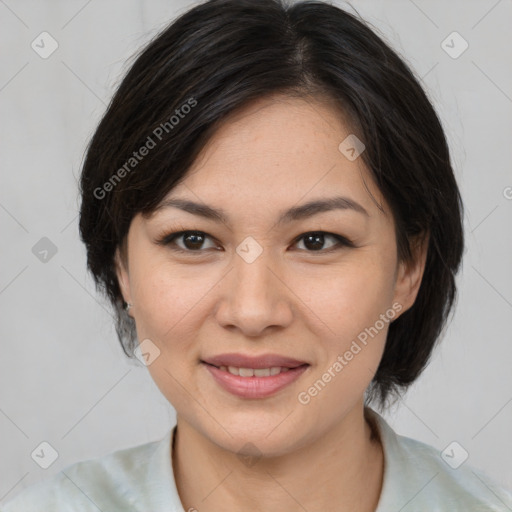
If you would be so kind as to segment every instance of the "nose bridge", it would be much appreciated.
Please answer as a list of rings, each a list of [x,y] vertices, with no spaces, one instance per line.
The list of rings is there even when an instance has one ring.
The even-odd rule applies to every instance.
[[[236,290],[235,292],[239,301],[244,300],[251,300],[270,299],[272,294],[272,285],[271,281],[276,279],[275,275],[269,269],[271,262],[270,251],[265,250],[252,261],[244,259],[241,255],[234,258],[234,273],[233,277],[235,281],[234,285]]]
[[[248,258],[235,254],[233,260],[233,270],[229,273],[226,293],[223,298],[222,304],[217,313],[219,322],[225,326],[233,325],[244,331],[246,335],[256,336],[269,326],[286,325],[291,319],[291,313],[285,287],[279,278],[279,272],[274,268],[278,267],[272,260],[271,250],[264,250],[254,259]]]
[[[260,294],[268,291],[271,277],[275,277],[268,267],[276,266],[272,252],[270,242],[268,238],[260,237],[255,238],[249,235],[244,238],[235,249],[232,262],[234,267],[233,274],[234,283],[237,288],[237,292],[243,295],[246,290],[249,295],[255,293]]]

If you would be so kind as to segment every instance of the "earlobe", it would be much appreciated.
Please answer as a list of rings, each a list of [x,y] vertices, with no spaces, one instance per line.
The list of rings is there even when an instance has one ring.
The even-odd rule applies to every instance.
[[[395,295],[394,300],[402,305],[402,313],[411,308],[415,301],[419,291],[421,284],[425,268],[428,249],[429,234],[416,238],[411,243],[411,249],[412,257],[410,261],[401,261],[399,265],[395,287]]]

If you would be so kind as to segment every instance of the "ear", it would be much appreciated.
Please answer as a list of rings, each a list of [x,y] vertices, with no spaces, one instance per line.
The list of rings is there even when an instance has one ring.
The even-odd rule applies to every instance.
[[[116,273],[118,281],[124,301],[128,303],[132,303],[130,288],[128,271],[124,260],[121,254],[120,248],[118,247],[115,252],[114,259]]]
[[[395,286],[394,302],[397,302],[403,306],[402,313],[409,309],[415,302],[423,277],[428,249],[429,236],[428,233],[419,236],[411,241],[411,251],[412,257],[410,261],[402,261],[398,263],[397,276]]]

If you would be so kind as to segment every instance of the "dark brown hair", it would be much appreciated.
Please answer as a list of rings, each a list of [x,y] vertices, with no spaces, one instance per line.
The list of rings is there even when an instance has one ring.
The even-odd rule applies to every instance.
[[[105,293],[115,308],[117,333],[126,354],[131,355],[137,343],[134,320],[126,313],[115,270],[114,254],[117,247],[123,247],[131,221],[137,213],[150,214],[174,186],[178,184],[218,126],[230,114],[255,99],[279,93],[293,97],[331,98],[351,120],[351,129],[367,146],[361,157],[392,210],[395,223],[399,258],[404,262],[412,257],[411,245],[415,237],[428,234],[428,253],[422,282],[415,304],[390,325],[382,361],[367,392],[367,403],[377,398],[382,408],[388,397],[408,387],[425,368],[453,305],[456,293],[455,276],[463,253],[462,203],[450,161],[449,151],[442,126],[421,85],[407,64],[363,20],[331,4],[313,0],[288,4],[283,0],[213,0],[197,5],[179,17],[142,49],[118,88],[88,146],[80,180],[81,199],[80,235],[87,248],[87,263],[99,290]]]

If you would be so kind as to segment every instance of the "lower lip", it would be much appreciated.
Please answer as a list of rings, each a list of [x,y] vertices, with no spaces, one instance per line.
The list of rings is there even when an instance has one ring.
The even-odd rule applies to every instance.
[[[265,398],[270,396],[289,385],[300,377],[309,366],[305,364],[274,376],[260,377],[241,377],[222,370],[210,364],[203,363],[220,386],[234,395],[244,398]]]

